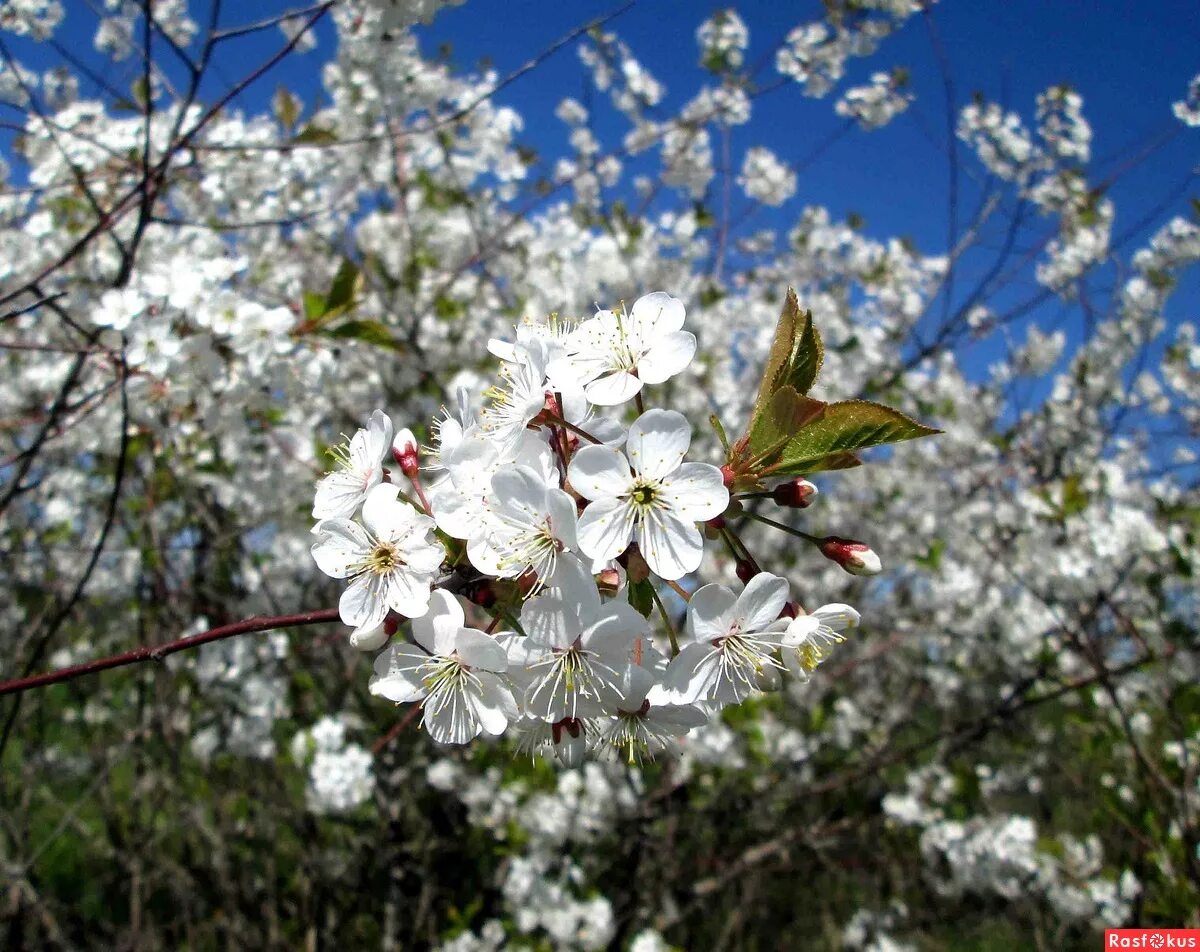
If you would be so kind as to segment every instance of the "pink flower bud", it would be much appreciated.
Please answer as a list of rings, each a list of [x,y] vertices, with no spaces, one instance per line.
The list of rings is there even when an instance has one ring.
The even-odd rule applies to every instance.
[[[837,563],[846,571],[853,575],[866,576],[878,574],[882,569],[882,563],[877,554],[866,543],[830,536],[821,541],[820,550],[825,557]]]
[[[736,475],[730,466],[727,464],[721,467],[721,472],[726,489],[731,489],[736,481]]]
[[[416,440],[411,430],[406,428],[399,431],[394,438],[392,448],[392,455],[406,477],[410,479],[416,478],[419,473],[419,451]]]
[[[818,493],[817,487],[809,481],[802,478],[798,478],[777,486],[773,491],[772,498],[778,505],[793,508],[807,508]]]

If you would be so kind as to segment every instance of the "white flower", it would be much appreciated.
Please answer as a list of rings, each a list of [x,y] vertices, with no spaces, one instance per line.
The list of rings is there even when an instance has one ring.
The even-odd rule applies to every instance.
[[[803,681],[807,681],[812,671],[829,656],[834,645],[842,643],[845,639],[841,632],[859,626],[860,614],[850,606],[842,604],[831,604],[820,607],[807,615],[801,615],[790,622],[783,638],[784,646],[783,659],[789,671]]]
[[[674,740],[708,721],[705,713],[691,706],[672,703],[668,695],[656,688],[654,674],[639,665],[629,664],[623,673],[621,684],[621,698],[617,703],[617,711],[614,718],[599,735],[598,744],[622,754],[631,765],[640,762],[643,757],[651,757],[671,745]]]
[[[664,579],[675,580],[699,568],[703,552],[702,537],[695,523],[717,517],[728,506],[728,494],[719,468],[705,463],[682,463],[690,443],[690,425],[679,412],[655,409],[642,414],[630,427],[624,453],[608,446],[591,445],[580,448],[569,467],[569,483],[579,493],[591,501],[577,522],[580,551],[594,559],[612,559],[621,553],[635,536],[642,553],[652,570]]]
[[[468,554],[473,565],[484,573],[501,578],[514,578],[531,569],[543,581],[553,574],[559,553],[576,547],[576,507],[572,498],[542,473],[527,466],[512,466],[493,474],[485,515],[486,530],[469,541]]]
[[[663,292],[653,292],[638,299],[629,313],[605,310],[583,323],[564,340],[565,356],[551,361],[548,371],[552,381],[584,383],[587,399],[596,405],[609,406],[625,402],[641,391],[643,384],[660,384],[687,367],[695,353],[696,340],[693,334],[681,330],[685,319],[683,303]]]
[[[530,423],[546,406],[546,384],[545,363],[540,354],[527,352],[522,347],[514,347],[515,360],[502,366],[501,373],[505,380],[504,386],[490,388],[485,394],[491,401],[482,414],[482,427],[488,435],[503,447],[510,447],[516,444]]]
[[[492,491],[492,478],[504,465],[523,465],[545,474],[549,482],[556,468],[552,454],[543,436],[529,431],[520,434],[512,446],[505,447],[492,440],[482,428],[475,426],[467,430],[447,456],[447,444],[443,444],[441,462],[450,476],[430,488],[427,493],[438,527],[455,538],[469,540],[483,533],[487,529],[486,516],[487,500]]]
[[[502,676],[508,667],[505,651],[494,638],[477,629],[466,627],[464,612],[455,597],[440,589],[431,594],[429,613],[412,621],[412,633],[417,644],[396,643],[377,657],[369,687],[371,693],[399,703],[423,700],[422,724],[436,743],[463,744],[483,733],[498,737],[517,715],[515,700]]]
[[[680,703],[703,701],[739,703],[759,688],[765,675],[770,680],[771,670],[781,668],[774,652],[783,644],[783,633],[788,626],[788,620],[778,618],[788,598],[788,583],[782,578],[763,572],[752,578],[738,596],[722,584],[710,584],[698,589],[689,601],[685,630],[689,642],[669,664],[663,680],[671,698]]]
[[[331,452],[339,466],[321,480],[317,487],[312,515],[316,519],[352,517],[371,489],[381,482],[383,471],[382,462],[391,445],[393,424],[383,411],[377,409],[371,414],[366,429],[359,429],[347,444],[338,447]]]
[[[616,601],[602,605],[596,585],[577,558],[566,556],[560,559],[555,573],[540,595],[526,602],[519,618],[527,637],[507,639],[511,676],[526,685],[524,702],[526,714],[552,723],[568,718],[575,720],[611,712],[621,698],[621,673],[630,660],[634,641],[648,632],[647,622],[629,603]]]
[[[312,554],[320,569],[332,577],[353,579],[339,601],[341,620],[361,633],[382,626],[389,609],[411,618],[423,615],[428,608],[430,586],[444,558],[444,549],[432,536],[433,520],[398,500],[396,486],[386,482],[375,487],[368,494],[362,510],[363,526],[344,518],[323,519],[312,530],[319,540],[311,547]]]

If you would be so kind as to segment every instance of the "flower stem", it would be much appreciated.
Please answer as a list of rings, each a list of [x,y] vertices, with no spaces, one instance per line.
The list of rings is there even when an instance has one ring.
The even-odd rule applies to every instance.
[[[566,420],[560,415],[547,414],[547,419],[561,426],[594,444],[600,445],[602,441],[585,430]]]
[[[659,595],[652,584],[649,586],[653,599],[663,619],[671,645],[672,657],[676,656],[680,653],[680,649],[676,633],[666,608]]]
[[[822,539],[767,517],[748,511],[743,513],[748,517],[815,544],[821,544]]]

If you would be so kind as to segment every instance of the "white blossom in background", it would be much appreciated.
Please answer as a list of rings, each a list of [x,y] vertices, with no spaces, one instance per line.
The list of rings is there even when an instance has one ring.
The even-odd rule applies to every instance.
[[[749,44],[749,31],[745,23],[734,9],[719,11],[699,26],[696,35],[701,54],[701,64],[715,72],[740,69],[743,63],[745,51]]]
[[[848,89],[836,103],[835,110],[838,114],[853,119],[864,129],[878,129],[885,125],[908,108],[914,97],[905,88],[907,81],[906,74],[899,70],[892,73],[872,73],[869,84]]]
[[[745,153],[738,183],[748,197],[769,206],[778,206],[783,204],[796,193],[797,175],[769,149],[754,146]]]
[[[1173,113],[1178,120],[1189,127],[1195,127],[1200,126],[1200,74],[1197,74],[1189,83],[1186,96],[1183,100],[1176,101],[1172,106]]]

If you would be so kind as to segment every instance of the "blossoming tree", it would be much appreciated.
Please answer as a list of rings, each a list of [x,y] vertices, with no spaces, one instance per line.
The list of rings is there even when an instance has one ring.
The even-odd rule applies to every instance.
[[[731,8],[695,24],[703,84],[677,108],[621,27],[635,3],[582,23],[510,74],[456,69],[421,40],[440,0],[336,0],[291,6],[116,0],[85,9],[48,0],[9,0],[0,7],[0,102],[5,108],[0,284],[0,570],[6,638],[0,690],[2,925],[12,946],[296,946],[637,948],[780,947],[781,936],[806,935],[815,947],[1092,946],[1106,924],[1200,925],[1200,699],[1196,686],[1197,440],[1200,343],[1169,302],[1200,255],[1192,177],[1119,231],[1112,185],[1142,158],[1200,124],[1200,77],[1163,105],[1164,134],[1097,173],[1082,96],[1062,85],[1014,107],[958,96],[939,38],[939,7],[916,0],[829,0],[773,42]],[[755,104],[769,92],[840,116],[839,141],[914,116],[914,70],[942,78],[950,218],[945,245],[925,249],[793,202],[803,170],[824,155],[781,156],[755,139]],[[509,86],[573,50],[588,94],[556,105],[568,148],[548,156],[507,101]],[[890,36],[925,31],[931,61],[905,68],[887,61]],[[286,64],[320,59],[319,93],[288,89]],[[852,60],[870,59],[868,83],[844,81]],[[752,226],[766,209],[787,231]]]

